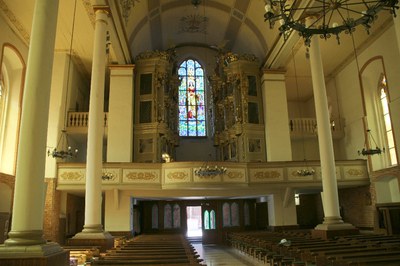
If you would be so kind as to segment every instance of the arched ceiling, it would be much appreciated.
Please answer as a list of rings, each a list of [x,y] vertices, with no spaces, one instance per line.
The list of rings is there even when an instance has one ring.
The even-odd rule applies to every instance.
[[[306,48],[297,33],[293,33],[285,42],[279,33],[277,24],[272,30],[264,20],[265,0],[201,0],[197,8],[192,4],[192,0],[131,0],[135,5],[128,11],[121,7],[122,0],[60,0],[55,50],[63,52],[71,50],[75,62],[89,80],[91,71],[94,30],[94,5],[109,6],[110,10],[109,30],[111,37],[111,50],[109,61],[120,64],[131,64],[139,53],[153,49],[164,50],[176,47],[189,47],[198,46],[226,50],[241,54],[253,54],[259,58],[260,68],[285,70],[288,99],[306,101],[312,97],[312,89],[309,62],[306,58]],[[354,33],[354,45],[350,35],[342,33],[340,46],[336,42],[335,37],[320,41],[325,76],[329,78],[355,57],[354,48],[359,52],[366,46],[381,35],[393,22],[391,15],[387,12],[379,14],[368,35],[360,26]],[[28,47],[33,15],[35,0],[0,0],[0,15],[8,22],[9,26]],[[301,3],[312,2],[312,0],[302,0]]]
[[[262,62],[276,37],[267,34],[271,32],[268,26],[263,20],[264,4],[263,0],[202,0],[198,6],[194,6],[190,0],[168,0],[164,1],[158,0],[136,2],[126,23],[126,29],[130,51],[134,57],[139,53],[148,50],[164,50],[178,46],[207,46],[212,48],[228,50],[237,53],[250,53],[256,55]]]

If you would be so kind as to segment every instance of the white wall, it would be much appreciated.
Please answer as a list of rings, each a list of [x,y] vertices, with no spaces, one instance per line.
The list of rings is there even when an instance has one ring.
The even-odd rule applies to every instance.
[[[366,119],[368,126],[374,133],[378,134],[377,124],[374,110],[375,107],[370,105],[374,102],[371,98],[371,91],[368,90],[376,89],[378,83],[377,74],[380,68],[372,66],[363,76],[363,84],[367,87],[365,92],[366,102],[369,103],[366,107],[368,117],[364,118],[363,107],[363,101],[358,80],[354,80],[357,76],[357,67],[354,60],[346,66],[335,76],[335,80],[338,92],[338,96],[340,104],[340,112],[345,120],[345,137],[342,142],[345,149],[346,159],[358,159],[362,158],[356,152],[362,149],[365,143],[364,134],[363,119]],[[400,56],[393,26],[391,27],[381,35],[365,50],[358,54],[358,59],[360,68],[369,60],[377,56],[382,56],[388,80],[391,99],[392,103],[390,105],[393,110],[400,110],[400,95],[399,91],[400,81],[400,66],[398,63],[400,60]],[[392,112],[392,118],[395,136],[397,135],[399,140],[400,125],[397,113]],[[373,157],[373,169],[378,170],[384,166],[378,156]],[[376,136],[374,136],[376,140],[382,143]]]

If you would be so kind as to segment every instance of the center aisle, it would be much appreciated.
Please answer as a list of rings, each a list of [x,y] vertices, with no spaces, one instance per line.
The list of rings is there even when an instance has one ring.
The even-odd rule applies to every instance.
[[[200,243],[192,243],[192,245],[196,250],[200,257],[207,266],[241,266],[245,265],[252,266],[257,266],[261,265],[265,266],[267,265],[252,258],[241,253],[235,249],[230,247],[217,245],[204,245]]]

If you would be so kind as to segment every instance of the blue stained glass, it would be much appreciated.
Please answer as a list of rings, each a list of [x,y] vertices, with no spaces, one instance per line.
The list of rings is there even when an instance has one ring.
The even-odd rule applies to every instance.
[[[198,77],[203,76],[203,69],[201,68],[197,68],[196,71],[196,76]]]
[[[187,122],[185,121],[179,121],[179,135],[182,136],[187,136]]]
[[[181,81],[178,94],[179,98],[179,136],[206,136],[206,126],[205,89],[204,70],[202,69],[200,64],[194,60],[190,59],[181,64],[178,71]]]
[[[187,110],[186,106],[179,106],[179,120],[187,120]]]
[[[197,126],[197,135],[199,136],[203,136],[207,135],[204,133],[206,132],[205,127],[205,122],[204,120],[202,121],[197,121],[198,125]]]
[[[197,115],[197,119],[200,120],[205,120],[205,111],[204,106],[198,106]]]
[[[188,121],[188,128],[189,134],[187,135],[192,136],[197,136],[197,126],[196,128],[197,121]]]
[[[186,105],[186,98],[187,94],[186,91],[179,91],[179,105],[182,106]]]
[[[178,74],[180,76],[185,76],[186,74],[186,68],[182,67],[180,69],[179,67]]]
[[[204,106],[204,93],[203,95],[202,91],[201,91],[197,93],[198,99],[198,105],[200,106]]]
[[[204,82],[203,84],[204,78],[202,77],[198,77],[196,80],[196,89],[199,90],[203,90],[204,88]]]

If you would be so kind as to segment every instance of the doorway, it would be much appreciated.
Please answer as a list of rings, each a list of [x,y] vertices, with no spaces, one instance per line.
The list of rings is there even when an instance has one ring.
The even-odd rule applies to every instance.
[[[188,206],[186,207],[187,221],[187,237],[202,237],[202,211],[201,206]]]

